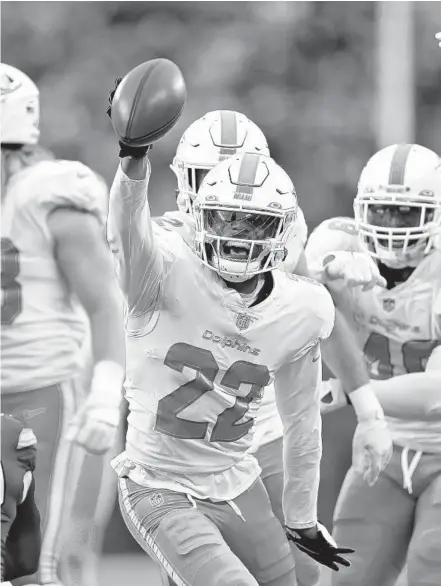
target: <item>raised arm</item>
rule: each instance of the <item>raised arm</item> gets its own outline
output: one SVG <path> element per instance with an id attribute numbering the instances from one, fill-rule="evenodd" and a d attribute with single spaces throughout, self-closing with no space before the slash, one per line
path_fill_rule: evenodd
<path id="1" fill-rule="evenodd" d="M 164 260 L 158 241 L 154 234 L 147 196 L 150 173 L 149 159 L 145 156 L 141 158 L 126 157 L 122 159 L 111 188 L 110 196 L 107 235 L 110 246 L 118 261 L 118 279 L 127 303 L 129 316 L 138 317 L 149 312 L 154 308 L 160 293 L 161 279 L 164 267 Z"/>

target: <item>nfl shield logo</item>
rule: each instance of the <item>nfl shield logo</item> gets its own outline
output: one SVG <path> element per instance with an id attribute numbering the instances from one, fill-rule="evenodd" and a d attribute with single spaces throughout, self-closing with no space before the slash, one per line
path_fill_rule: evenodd
<path id="1" fill-rule="evenodd" d="M 246 330 L 249 326 L 251 322 L 251 318 L 252 317 L 247 314 L 243 313 L 237 315 L 236 322 L 236 327 L 241 331 Z"/>
<path id="2" fill-rule="evenodd" d="M 389 312 L 393 311 L 395 307 L 395 303 L 394 299 L 384 299 L 383 302 L 383 307 L 385 311 Z"/>
<path id="3" fill-rule="evenodd" d="M 150 502 L 153 507 L 157 507 L 164 504 L 164 500 L 161 493 L 155 493 L 149 498 Z"/>

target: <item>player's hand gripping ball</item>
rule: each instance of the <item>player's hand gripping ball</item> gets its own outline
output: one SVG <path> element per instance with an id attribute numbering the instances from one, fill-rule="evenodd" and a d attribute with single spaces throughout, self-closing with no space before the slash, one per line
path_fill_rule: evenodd
<path id="1" fill-rule="evenodd" d="M 111 119 L 112 125 L 119 138 L 121 150 L 120 156 L 143 157 L 152 144 L 164 137 L 177 123 L 184 109 L 187 93 L 184 78 L 178 66 L 166 59 L 155 59 L 146 62 L 134 68 L 123 78 L 116 78 L 115 87 L 110 93 L 109 97 L 110 107 L 106 110 Z"/>

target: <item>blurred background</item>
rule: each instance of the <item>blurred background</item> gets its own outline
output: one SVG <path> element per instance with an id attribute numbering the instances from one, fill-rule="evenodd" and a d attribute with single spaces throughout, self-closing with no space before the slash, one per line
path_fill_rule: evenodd
<path id="1" fill-rule="evenodd" d="M 351 213 L 352 199 L 360 170 L 380 142 L 414 140 L 434 150 L 441 150 L 441 52 L 433 36 L 441 29 L 440 3 L 430 2 L 167 2 L 2 2 L 2 60 L 27 72 L 39 86 L 42 98 L 42 141 L 60 157 L 82 160 L 111 182 L 117 162 L 117 149 L 110 123 L 105 114 L 108 94 L 117 76 L 122 76 L 139 63 L 158 56 L 174 60 L 183 71 L 188 87 L 188 102 L 180 123 L 152 152 L 154 171 L 151 186 L 151 200 L 155 214 L 174 207 L 175 177 L 169 169 L 180 136 L 189 124 L 209 110 L 230 109 L 241 111 L 259 125 L 268 138 L 272 155 L 290 175 L 311 228 L 329 215 Z M 385 29 L 379 43 L 380 22 Z M 377 96 L 380 82 L 383 99 Z"/>
<path id="2" fill-rule="evenodd" d="M 433 35 L 441 30 L 440 2 L 28 2 L 2 2 L 2 6 L 1 35 L 2 61 L 22 69 L 37 83 L 41 92 L 42 120 L 42 143 L 52 149 L 58 158 L 79 159 L 101 174 L 110 185 L 117 165 L 117 146 L 105 109 L 114 80 L 145 60 L 161 56 L 175 61 L 183 71 L 188 86 L 188 103 L 178 126 L 152 150 L 153 175 L 150 185 L 150 199 L 154 215 L 175 208 L 175 177 L 169 169 L 179 138 L 188 125 L 208 111 L 219 109 L 239 110 L 259 125 L 267 137 L 272 155 L 292 177 L 310 229 L 329 216 L 352 214 L 352 202 L 360 170 L 376 149 L 393 142 L 414 141 L 441 152 L 441 51 Z M 354 424 L 350 412 L 331 414 L 324 419 L 325 439 L 320 509 L 322 519 L 330 525 L 335 498 L 350 459 L 350 438 Z M 105 548 L 108 552 L 138 550 L 115 511 Z"/>

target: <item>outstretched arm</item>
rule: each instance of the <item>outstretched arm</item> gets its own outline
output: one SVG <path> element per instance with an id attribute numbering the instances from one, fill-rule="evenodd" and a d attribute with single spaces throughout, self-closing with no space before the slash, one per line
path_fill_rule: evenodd
<path id="1" fill-rule="evenodd" d="M 382 407 L 372 388 L 364 358 L 354 334 L 348 324 L 339 307 L 339 297 L 334 292 L 333 299 L 336 306 L 336 311 L 334 328 L 329 338 L 323 342 L 322 348 L 324 360 L 336 377 L 340 379 L 346 391 L 349 395 L 359 422 L 353 439 L 353 466 L 363 473 L 369 484 L 373 484 L 381 471 L 386 467 L 392 454 L 392 439 L 387 430 Z M 300 267 L 303 271 L 309 272 L 305 261 Z"/>
<path id="2" fill-rule="evenodd" d="M 139 158 L 126 157 L 122 159 L 111 188 L 108 221 L 108 240 L 118 261 L 119 282 L 127 303 L 129 316 L 137 317 L 149 312 L 154 308 L 160 293 L 161 281 L 164 267 L 163 256 L 156 238 L 154 234 L 147 197 L 149 179 L 151 170 L 148 157 Z"/>

